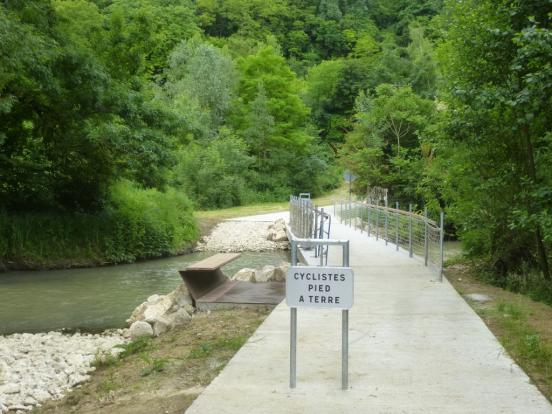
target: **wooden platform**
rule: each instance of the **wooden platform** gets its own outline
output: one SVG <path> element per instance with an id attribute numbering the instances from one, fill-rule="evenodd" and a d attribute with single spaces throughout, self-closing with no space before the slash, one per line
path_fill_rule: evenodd
<path id="1" fill-rule="evenodd" d="M 184 270 L 203 271 L 210 271 L 215 270 L 236 259 L 242 254 L 238 253 L 218 253 L 206 258 L 189 266 Z"/>
<path id="2" fill-rule="evenodd" d="M 241 304 L 254 305 L 275 305 L 281 302 L 285 295 L 285 284 L 280 282 L 254 283 L 250 282 L 230 280 L 222 271 L 221 267 L 239 257 L 241 253 L 219 253 L 188 266 L 179 272 L 191 295 L 195 306 L 199 308 L 206 307 L 200 305 L 218 304 L 237 305 Z"/>

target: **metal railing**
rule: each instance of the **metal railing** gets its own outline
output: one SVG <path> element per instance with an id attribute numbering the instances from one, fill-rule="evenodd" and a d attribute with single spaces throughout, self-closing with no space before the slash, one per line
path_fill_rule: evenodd
<path id="1" fill-rule="evenodd" d="M 296 238 L 305 239 L 329 239 L 331 231 L 331 215 L 325 212 L 323 208 L 320 208 L 314 205 L 306 193 L 302 193 L 299 197 L 290 196 L 290 227 L 291 231 Z M 329 247 L 329 244 L 319 243 L 314 246 L 314 253 L 315 257 L 320 257 L 320 265 L 327 264 Z"/>
<path id="2" fill-rule="evenodd" d="M 348 201 L 334 202 L 334 216 L 339 217 L 340 222 L 360 230 L 363 234 L 365 231 L 368 237 L 374 237 L 378 240 L 382 239 L 387 244 L 392 243 L 396 249 L 402 248 L 408 251 L 411 258 L 415 255 L 423 258 L 425 265 L 433 268 L 438 272 L 439 280 L 442 280 L 443 266 L 444 216 L 441 211 L 439 223 L 427 217 L 427 208 L 422 215 L 412 211 L 412 205 L 409 205 L 409 211 L 401 210 L 398 202 L 393 208 L 371 204 L 366 202 Z"/>

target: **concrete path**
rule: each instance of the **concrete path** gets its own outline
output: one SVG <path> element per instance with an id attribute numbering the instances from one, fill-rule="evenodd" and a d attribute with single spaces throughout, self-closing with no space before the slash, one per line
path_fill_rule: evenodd
<path id="1" fill-rule="evenodd" d="M 388 246 L 342 225 L 334 224 L 331 238 L 345 238 L 351 240 L 351 264 L 355 273 L 355 304 L 350 313 L 350 390 L 340 390 L 340 335 L 341 311 L 298 310 L 298 372 L 296 389 L 289 390 L 289 309 L 285 303 L 279 304 L 250 339 L 186 412 L 187 414 L 312 413 L 390 414 L 399 413 L 476 413 L 487 414 L 510 413 L 529 414 L 552 413 L 552 406 L 507 354 L 484 324 L 446 280 L 442 283 L 434 281 L 435 275 L 418 260 L 408 258 L 407 252 L 396 252 L 393 245 Z M 330 252 L 330 264 L 340 265 L 339 247 Z M 253 217 L 262 220 L 271 220 L 283 214 Z"/>

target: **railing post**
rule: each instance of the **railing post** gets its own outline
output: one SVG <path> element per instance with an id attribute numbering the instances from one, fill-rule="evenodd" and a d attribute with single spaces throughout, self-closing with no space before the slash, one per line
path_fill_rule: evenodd
<path id="1" fill-rule="evenodd" d="M 444 211 L 441 211 L 440 216 L 440 265 L 439 276 L 439 280 L 441 283 L 443 279 L 444 263 Z"/>
<path id="2" fill-rule="evenodd" d="M 343 221 L 343 203 L 344 202 L 340 201 L 340 222 L 342 225 Z"/>
<path id="3" fill-rule="evenodd" d="M 380 215 L 379 202 L 375 209 L 376 213 L 376 241 L 380 240 L 379 239 L 379 217 Z"/>
<path id="4" fill-rule="evenodd" d="M 290 311 L 290 388 L 296 388 L 296 367 L 297 333 L 297 308 L 291 308 Z M 297 257 L 297 243 L 293 240 L 291 240 L 291 262 L 292 266 L 296 266 L 298 262 Z"/>
<path id="5" fill-rule="evenodd" d="M 320 221 L 319 236 L 318 234 L 320 240 L 324 238 L 324 223 L 325 219 L 324 210 L 323 208 L 321 210 Z M 320 255 L 321 261 L 320 265 L 322 266 L 323 264 L 323 245 L 321 245 L 318 249 L 318 254 Z"/>
<path id="6" fill-rule="evenodd" d="M 349 324 L 349 310 L 342 310 L 342 389 L 344 390 L 348 389 L 348 362 L 349 350 L 348 352 L 349 344 L 348 338 Z"/>
<path id="7" fill-rule="evenodd" d="M 314 206 L 314 227 L 313 234 L 311 237 L 317 238 L 318 230 L 318 210 L 316 206 Z"/>
<path id="8" fill-rule="evenodd" d="M 384 231 L 385 245 L 389 244 L 388 243 L 388 202 L 386 197 L 385 200 L 385 213 L 384 217 L 385 221 L 384 226 Z"/>
<path id="9" fill-rule="evenodd" d="M 371 204 L 368 204 L 367 209 L 368 207 L 368 218 L 367 216 L 368 223 L 367 234 L 369 238 L 371 234 Z"/>
<path id="10" fill-rule="evenodd" d="M 348 352 L 349 344 L 348 338 L 349 322 L 349 310 L 342 310 L 342 389 L 344 390 L 348 389 L 348 358 L 349 350 Z M 349 267 L 349 240 L 347 243 L 343 245 L 343 267 Z"/>
<path id="11" fill-rule="evenodd" d="M 348 240 L 344 245 L 343 243 L 342 254 L 342 263 L 343 267 L 349 267 L 349 249 L 350 243 Z"/>
<path id="12" fill-rule="evenodd" d="M 360 231 L 362 235 L 363 229 L 363 207 L 362 203 L 358 203 L 357 205 L 358 213 L 357 222 L 357 226 L 360 230 Z"/>
<path id="13" fill-rule="evenodd" d="M 400 221 L 399 206 L 399 202 L 396 202 L 396 218 L 397 216 L 396 223 L 396 241 L 395 239 L 396 245 L 396 251 L 400 250 L 399 249 L 399 231 Z"/>
<path id="14" fill-rule="evenodd" d="M 428 236 L 428 230 L 427 211 L 427 207 L 425 207 L 424 210 L 424 262 L 426 267 L 428 264 L 429 245 Z"/>
<path id="15" fill-rule="evenodd" d="M 412 230 L 412 204 L 409 204 L 409 257 L 413 257 L 413 249 Z"/>

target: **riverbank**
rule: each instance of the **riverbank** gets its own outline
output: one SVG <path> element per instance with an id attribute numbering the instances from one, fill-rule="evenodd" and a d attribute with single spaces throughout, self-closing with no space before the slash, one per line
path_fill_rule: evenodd
<path id="1" fill-rule="evenodd" d="M 28 411 L 38 404 L 51 399 L 60 399 L 73 388 L 78 386 L 90 379 L 90 375 L 95 369 L 92 363 L 102 355 L 108 358 L 114 357 L 124 350 L 119 347 L 129 341 L 123 337 L 123 331 L 109 331 L 96 335 L 75 333 L 70 336 L 59 332 L 51 332 L 39 334 L 15 334 L 7 336 L 0 336 L 0 413 Z"/>
<path id="2" fill-rule="evenodd" d="M 57 406 L 60 399 L 71 408 L 74 404 L 75 395 L 79 395 L 80 388 L 97 387 L 89 393 L 103 394 L 102 389 L 112 387 L 102 379 L 98 380 L 94 364 L 100 354 L 104 356 L 100 369 L 108 369 L 111 365 L 133 370 L 140 366 L 140 374 L 145 376 L 165 370 L 173 351 L 178 351 L 179 345 L 174 343 L 172 348 L 161 338 L 147 339 L 146 349 L 142 339 L 129 343 L 124 330 L 117 330 L 95 335 L 79 334 L 69 335 L 56 332 L 0 336 L 0 362 L 0 386 L 0 410 L 12 412 L 23 412 L 45 403 L 46 407 Z M 239 222 L 227 221 L 221 223 L 202 243 L 203 250 L 221 251 L 223 244 L 232 251 L 254 250 L 263 251 L 287 248 L 287 241 L 282 240 L 283 224 L 267 222 Z M 189 333 L 196 335 L 198 351 L 190 351 L 211 354 L 210 347 L 220 347 L 222 361 L 238 349 L 248 336 L 229 334 L 229 340 L 216 337 L 217 330 L 209 325 L 217 326 L 221 320 L 230 320 L 235 317 L 244 319 L 243 332 L 247 333 L 251 326 L 250 319 L 256 320 L 260 315 L 264 318 L 270 307 L 264 307 L 260 310 L 231 310 L 221 313 L 194 314 L 184 326 L 162 335 L 185 336 Z M 201 378 L 213 378 L 220 366 L 214 366 L 207 360 L 202 368 Z M 202 332 L 197 332 L 193 329 L 195 318 L 199 318 L 198 331 L 212 331 L 213 338 L 206 346 L 203 342 Z M 140 363 L 132 359 L 126 360 L 129 349 L 140 354 Z M 166 345 L 166 349 L 149 356 L 146 350 L 157 350 L 157 342 Z M 88 287 L 87 294 L 105 305 L 106 301 L 101 299 L 101 291 L 91 295 Z M 261 264 L 249 259 L 239 267 L 256 267 Z M 171 267 L 175 282 L 179 279 L 177 269 Z M 122 352 L 125 357 L 121 361 L 115 357 Z M 244 255 L 245 260 L 253 253 L 249 252 Z M 130 383 L 135 385 L 136 379 L 129 379 Z M 279 264 L 282 260 L 278 252 L 277 256 Z M 229 276 L 236 272 L 228 269 Z M 180 382 L 171 377 L 175 385 Z M 112 400 L 112 395 L 108 393 L 108 401 Z M 126 266 L 117 266 L 118 271 Z M 194 393 L 185 395 L 188 399 Z M 101 283 L 103 290 L 107 284 Z M 90 272 L 95 269 L 82 269 Z M 92 399 L 87 404 L 94 404 Z M 183 400 L 177 399 L 180 405 Z M 48 276 L 56 276 L 53 272 Z M 149 361 L 143 366 L 143 361 Z"/>
<path id="3" fill-rule="evenodd" d="M 219 310 L 203 313 L 196 313 L 186 326 L 171 331 L 158 337 L 141 341 L 133 353 L 129 353 L 122 359 L 110 361 L 98 367 L 89 380 L 60 400 L 50 400 L 34 410 L 35 414 L 67 414 L 72 413 L 89 414 L 150 414 L 154 413 L 181 414 L 216 376 L 270 312 L 271 307 Z"/>

